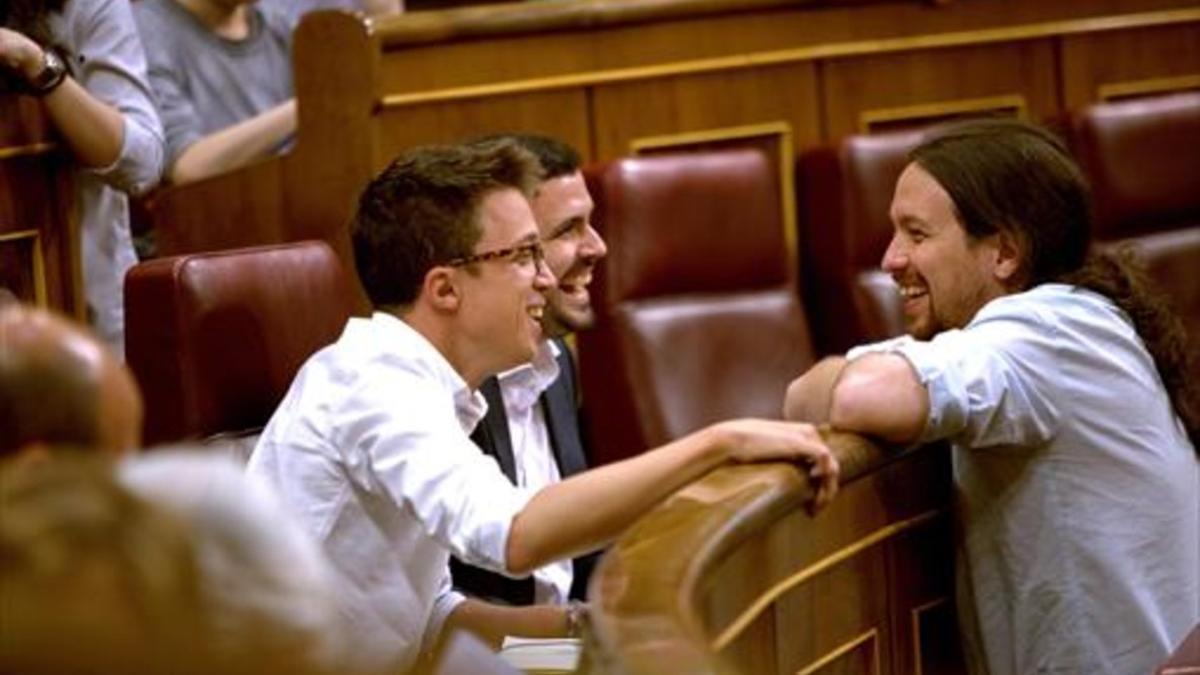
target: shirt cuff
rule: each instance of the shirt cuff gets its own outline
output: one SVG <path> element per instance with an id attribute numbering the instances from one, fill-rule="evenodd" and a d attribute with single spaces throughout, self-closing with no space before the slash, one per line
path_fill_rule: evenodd
<path id="1" fill-rule="evenodd" d="M 449 616 L 466 598 L 463 594 L 451 589 L 447 584 L 441 594 L 435 598 L 433 607 L 429 617 L 422 640 L 422 653 L 431 653 L 435 647 Z"/>
<path id="2" fill-rule="evenodd" d="M 509 572 L 507 564 L 507 547 L 513 520 L 521 512 L 536 493 L 533 489 L 508 485 L 504 491 L 493 495 L 488 510 L 492 516 L 480 518 L 476 535 L 467 540 L 461 550 L 454 551 L 461 561 L 470 565 L 495 571 L 509 578 L 523 578 L 528 575 L 517 576 Z"/>
<path id="3" fill-rule="evenodd" d="M 140 196 L 157 186 L 162 176 L 164 153 L 163 140 L 152 131 L 139 126 L 127 113 L 122 120 L 122 143 L 117 158 L 105 167 L 92 167 L 85 170 L 117 189 L 132 196 Z"/>
<path id="4" fill-rule="evenodd" d="M 893 354 L 904 358 L 912 368 L 919 382 L 925 389 L 929 397 L 930 409 L 919 436 L 909 447 L 917 447 L 941 438 L 947 410 L 952 410 L 954 406 L 948 406 L 947 402 L 951 397 L 942 374 L 942 368 L 931 350 L 936 348 L 929 342 L 918 341 L 907 335 L 887 340 L 856 347 L 847 352 L 847 359 L 851 361 L 870 354 Z"/>

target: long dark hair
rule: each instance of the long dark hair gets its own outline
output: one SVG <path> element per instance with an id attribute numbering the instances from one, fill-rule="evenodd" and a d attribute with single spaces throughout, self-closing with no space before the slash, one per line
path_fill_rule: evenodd
<path id="1" fill-rule="evenodd" d="M 962 226 L 973 240 L 1004 230 L 1014 234 L 1024 253 L 1018 276 L 1022 289 L 1048 282 L 1061 282 L 1090 290 L 1108 297 L 1129 316 L 1147 349 L 1194 447 L 1200 454 L 1200 405 L 1197 400 L 1197 384 L 1189 379 L 1192 358 L 1183 325 L 1127 250 L 1113 253 L 1100 251 L 1091 244 L 1092 200 L 1087 181 L 1061 141 L 1047 130 L 1014 120 L 988 119 L 959 122 L 937 130 L 911 153 L 909 158 L 936 179 L 953 201 Z"/>

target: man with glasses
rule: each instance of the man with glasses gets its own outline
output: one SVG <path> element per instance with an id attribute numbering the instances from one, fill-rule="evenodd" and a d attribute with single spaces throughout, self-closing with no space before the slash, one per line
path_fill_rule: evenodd
<path id="1" fill-rule="evenodd" d="M 506 138 L 535 155 L 544 171 L 531 205 L 546 252 L 546 262 L 556 279 L 556 285 L 546 292 L 546 305 L 541 321 L 544 335 L 533 361 L 485 380 L 479 389 L 488 403 L 487 413 L 470 438 L 486 453 L 493 456 L 513 485 L 537 490 L 587 469 L 584 447 L 579 430 L 577 381 L 574 361 L 563 336 L 592 327 L 594 320 L 588 289 L 594 267 L 607 254 L 606 244 L 590 224 L 594 205 L 581 173 L 579 153 L 565 143 L 545 136 L 519 134 L 480 139 L 483 144 Z M 454 586 L 468 595 L 510 605 L 549 604 L 561 605 L 585 599 L 587 583 L 598 552 L 570 560 L 555 561 L 534 571 L 528 578 L 514 579 L 451 559 Z"/>
<path id="2" fill-rule="evenodd" d="M 283 501 L 324 548 L 336 570 L 344 614 L 379 670 L 407 670 L 435 643 L 444 626 L 467 626 L 491 639 L 504 635 L 550 636 L 566 634 L 568 616 L 559 606 L 501 607 L 461 597 L 450 589 L 449 554 L 473 564 L 520 577 L 551 561 L 599 547 L 659 501 L 714 468 L 734 461 L 803 460 L 818 483 L 817 506 L 827 503 L 836 489 L 837 463 L 811 426 L 758 419 L 719 423 L 644 455 L 581 474 L 537 491 L 514 486 L 467 437 L 487 408 L 477 389 L 485 378 L 533 359 L 543 337 L 541 321 L 554 278 L 542 259 L 538 230 L 527 200 L 539 177 L 536 159 L 509 142 L 468 146 L 417 148 L 401 156 L 365 189 L 351 230 L 358 274 L 377 311 L 369 318 L 352 318 L 337 342 L 314 355 L 301 369 L 254 451 L 248 471 L 273 485 Z"/>

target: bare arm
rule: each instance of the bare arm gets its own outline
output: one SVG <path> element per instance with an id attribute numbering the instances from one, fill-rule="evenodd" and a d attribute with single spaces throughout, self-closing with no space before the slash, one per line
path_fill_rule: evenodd
<path id="1" fill-rule="evenodd" d="M 786 419 L 817 424 L 829 422 L 829 414 L 834 385 L 847 362 L 844 357 L 837 356 L 826 358 L 816 364 L 790 384 L 787 390 L 783 413 Z"/>
<path id="2" fill-rule="evenodd" d="M 47 112 L 79 162 L 86 167 L 105 167 L 116 161 L 120 154 L 124 137 L 123 117 L 117 109 L 93 96 L 69 75 L 61 85 L 43 98 Z M 0 28 L 0 63 L 15 71 L 27 80 L 32 80 L 42 70 L 44 53 L 40 46 L 21 33 L 5 28 Z"/>
<path id="3" fill-rule="evenodd" d="M 453 633 L 453 629 L 468 630 L 497 650 L 507 635 L 536 638 L 566 637 L 568 633 L 567 609 L 563 606 L 541 605 L 514 607 L 493 604 L 474 599 L 467 599 L 458 605 L 447 618 L 441 636 L 447 636 Z"/>
<path id="4" fill-rule="evenodd" d="M 930 404 L 928 394 L 909 362 L 904 357 L 894 354 L 869 354 L 854 360 L 844 367 L 834 387 L 830 409 L 830 423 L 834 428 L 868 435 L 899 444 L 912 443 L 920 437 L 929 414 Z"/>
<path id="5" fill-rule="evenodd" d="M 804 460 L 811 465 L 810 476 L 819 481 L 815 508 L 825 505 L 836 492 L 838 467 L 835 459 L 812 425 L 764 420 L 736 420 L 715 425 L 633 458 L 582 473 L 540 490 L 514 519 L 506 545 L 507 566 L 513 573 L 526 573 L 552 560 L 565 558 L 609 542 L 634 520 L 675 491 L 725 463 L 779 460 Z"/>
<path id="6" fill-rule="evenodd" d="M 295 99 L 289 100 L 253 117 L 203 137 L 190 145 L 180 154 L 169 170 L 170 181 L 178 185 L 196 181 L 244 166 L 258 159 L 266 157 L 282 144 L 296 130 L 297 122 Z"/>

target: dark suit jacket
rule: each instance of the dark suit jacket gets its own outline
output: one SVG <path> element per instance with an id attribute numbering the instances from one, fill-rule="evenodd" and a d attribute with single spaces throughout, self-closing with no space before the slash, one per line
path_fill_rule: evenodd
<path id="1" fill-rule="evenodd" d="M 540 398 L 551 446 L 562 479 L 586 469 L 586 459 L 579 429 L 575 369 L 569 349 L 561 340 L 555 340 L 560 351 L 558 358 L 560 375 Z M 511 579 L 489 571 L 467 565 L 452 557 L 451 570 L 455 587 L 471 596 L 512 605 L 527 605 L 534 603 L 534 586 L 532 578 Z M 504 474 L 515 484 L 516 478 L 513 450 L 504 406 L 498 381 L 493 377 L 485 381 L 480 388 L 488 403 L 488 412 L 472 435 L 472 439 L 486 453 L 495 457 Z M 574 576 L 570 597 L 582 600 L 585 596 L 587 582 L 598 554 L 592 554 L 573 560 Z"/>

